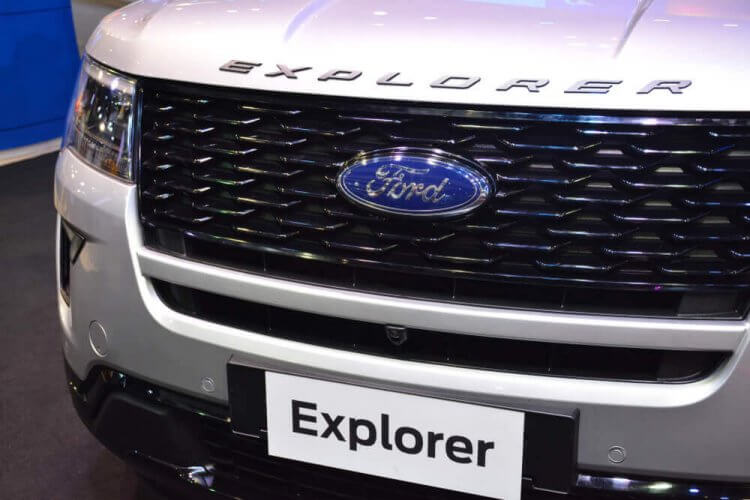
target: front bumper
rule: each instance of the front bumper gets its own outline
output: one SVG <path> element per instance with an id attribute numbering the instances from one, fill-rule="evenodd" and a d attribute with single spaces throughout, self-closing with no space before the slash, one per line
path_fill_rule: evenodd
<path id="1" fill-rule="evenodd" d="M 92 170 L 66 150 L 59 155 L 55 186 L 55 204 L 61 217 L 88 237 L 87 242 L 70 274 L 70 305 L 60 298 L 59 309 L 63 326 L 65 357 L 76 377 L 84 380 L 95 366 L 104 365 L 164 388 L 224 406 L 228 404 L 226 366 L 231 358 L 270 369 L 431 396 L 517 408 L 562 408 L 579 411 L 578 468 L 604 475 L 626 475 L 710 481 L 750 482 L 750 436 L 746 431 L 746 415 L 750 407 L 747 321 L 715 321 L 657 320 L 516 311 L 443 304 L 344 291 L 258 276 L 193 262 L 155 252 L 144 247 L 137 214 L 137 188 Z M 505 373 L 411 362 L 319 347 L 228 327 L 179 314 L 165 306 L 153 290 L 152 278 L 232 297 L 309 312 L 376 322 L 389 317 L 389 322 L 419 329 L 554 342 L 690 350 L 720 350 L 733 352 L 730 360 L 707 378 L 691 383 L 674 385 L 570 379 Z M 627 459 L 620 463 L 610 461 L 607 454 L 614 445 L 626 449 Z M 89 335 L 93 321 L 102 327 L 93 341 Z"/>
<path id="2" fill-rule="evenodd" d="M 468 500 L 478 497 L 386 479 L 376 478 L 268 456 L 265 436 L 242 436 L 232 433 L 229 408 L 177 393 L 107 368 L 95 367 L 85 380 L 79 380 L 66 363 L 66 373 L 73 403 L 81 419 L 100 441 L 147 477 L 157 481 L 166 492 L 181 497 L 263 498 L 269 500 L 299 498 L 379 499 L 388 497 L 394 500 Z M 592 500 L 604 497 L 619 499 L 653 496 L 674 498 L 745 499 L 750 495 L 750 486 L 702 482 L 669 482 L 661 480 L 624 478 L 582 473 L 575 477 L 569 493 L 570 500 Z M 561 498 L 558 494 L 537 490 L 528 479 L 524 484 L 523 499 L 528 500 L 551 500 Z"/>

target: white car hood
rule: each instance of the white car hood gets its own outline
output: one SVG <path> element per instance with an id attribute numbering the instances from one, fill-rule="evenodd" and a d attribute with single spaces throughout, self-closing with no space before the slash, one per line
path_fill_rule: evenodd
<path id="1" fill-rule="evenodd" d="M 687 111 L 750 111 L 750 2 L 743 0 L 338 0 L 143 0 L 107 16 L 89 41 L 85 50 L 94 58 L 121 71 L 135 75 L 242 88 L 415 101 L 555 108 Z M 580 80 L 622 81 L 606 94 L 577 94 L 564 92 Z M 429 84 L 446 75 L 482 78 L 469 89 L 432 88 Z M 643 95 L 637 92 L 654 80 L 688 80 L 693 83 L 678 94 L 659 89 Z M 510 79 L 545 79 L 550 83 L 534 93 L 522 88 L 495 90 Z M 299 73 L 297 79 L 264 76 L 276 70 L 276 64 L 313 68 Z M 363 72 L 353 81 L 317 80 L 323 73 L 335 69 Z M 245 74 L 218 70 L 231 59 L 262 64 Z M 377 85 L 379 77 L 399 71 L 398 81 L 413 82 L 410 86 Z"/>

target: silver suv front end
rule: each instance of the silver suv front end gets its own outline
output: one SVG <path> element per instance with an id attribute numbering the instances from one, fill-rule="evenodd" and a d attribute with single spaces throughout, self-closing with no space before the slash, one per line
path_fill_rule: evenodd
<path id="1" fill-rule="evenodd" d="M 141 124 L 144 103 L 141 81 L 112 73 L 132 87 L 132 115 L 123 116 L 122 106 L 103 123 L 115 124 L 117 152 L 95 154 L 86 149 L 91 142 L 70 140 L 58 159 L 55 180 L 55 205 L 59 215 L 58 248 L 69 243 L 72 236 L 84 240 L 74 259 L 61 260 L 59 311 L 63 327 L 65 360 L 78 380 L 85 380 L 97 366 L 122 373 L 158 387 L 224 407 L 229 406 L 228 363 L 406 393 L 516 409 L 572 412 L 577 414 L 576 478 L 571 485 L 627 490 L 629 482 L 652 494 L 668 490 L 670 482 L 689 484 L 705 482 L 750 483 L 749 436 L 745 417 L 750 406 L 747 318 L 721 318 L 657 317 L 579 312 L 561 312 L 455 302 L 331 286 L 302 279 L 291 279 L 174 254 L 151 245 L 144 224 L 142 185 L 138 183 L 144 152 Z M 685 381 L 636 380 L 497 369 L 376 354 L 277 336 L 261 331 L 224 324 L 170 307 L 157 289 L 164 284 L 267 307 L 382 326 L 393 325 L 412 330 L 482 338 L 568 346 L 599 347 L 613 353 L 635 350 L 722 353 L 721 359 L 706 372 Z M 598 477 L 621 477 L 620 482 L 595 483 Z M 652 484 L 623 478 L 653 478 Z M 132 176 L 123 165 L 132 160 Z"/>

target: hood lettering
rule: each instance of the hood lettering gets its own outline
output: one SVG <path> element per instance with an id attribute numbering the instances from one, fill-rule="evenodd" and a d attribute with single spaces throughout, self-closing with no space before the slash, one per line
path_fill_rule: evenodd
<path id="1" fill-rule="evenodd" d="M 448 74 L 431 81 L 421 83 L 425 87 L 437 89 L 467 90 L 479 85 L 482 77 L 475 75 L 458 75 Z M 548 79 L 514 78 L 501 83 L 495 82 L 497 92 L 517 91 L 537 94 L 541 92 L 552 92 L 547 87 L 550 82 Z M 624 82 L 620 80 L 582 80 L 568 85 L 562 92 L 570 94 L 606 94 L 616 86 Z M 655 79 L 640 86 L 636 94 L 645 95 L 657 91 L 679 94 L 692 85 L 691 79 Z M 362 71 L 354 69 L 330 69 L 319 74 L 316 79 L 321 82 L 335 81 L 340 82 L 352 82 L 365 75 Z M 397 80 L 403 73 L 395 71 L 373 76 L 376 84 L 380 86 L 408 87 L 416 83 L 409 80 Z M 251 73 L 254 68 L 260 67 L 264 63 L 230 60 L 219 68 L 220 71 L 244 74 Z M 288 79 L 298 80 L 296 73 L 314 69 L 308 65 L 295 68 L 276 63 L 277 70 L 263 74 L 267 78 L 275 78 L 283 75 Z"/>

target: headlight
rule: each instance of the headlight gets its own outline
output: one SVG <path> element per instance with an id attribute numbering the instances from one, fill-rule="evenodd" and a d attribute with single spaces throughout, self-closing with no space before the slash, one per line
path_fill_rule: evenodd
<path id="1" fill-rule="evenodd" d="M 64 145 L 69 147 L 91 166 L 128 181 L 133 181 L 133 145 L 135 81 L 102 66 L 88 59 L 84 58 L 69 117 Z"/>

